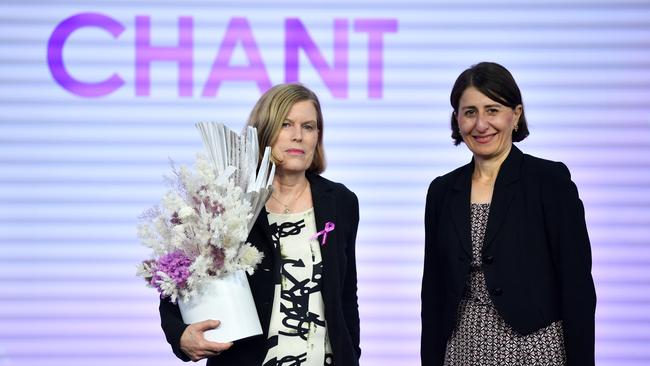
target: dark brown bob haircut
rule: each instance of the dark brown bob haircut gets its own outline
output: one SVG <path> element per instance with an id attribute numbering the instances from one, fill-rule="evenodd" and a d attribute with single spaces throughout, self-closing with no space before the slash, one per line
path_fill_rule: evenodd
<path id="1" fill-rule="evenodd" d="M 451 117 L 451 128 L 452 132 L 451 136 L 454 141 L 454 145 L 459 145 L 463 140 L 459 130 L 457 116 L 460 98 L 465 90 L 470 87 L 474 87 L 487 97 L 501 104 L 510 108 L 515 109 L 518 105 L 522 105 L 522 112 L 518 124 L 517 130 L 512 132 L 512 141 L 517 142 L 521 141 L 529 135 L 529 131 L 524 111 L 521 93 L 519 88 L 510 72 L 504 67 L 499 64 L 491 62 L 482 62 L 472 66 L 461 73 L 456 80 L 452 89 L 450 96 L 450 102 L 453 109 L 453 113 Z"/>

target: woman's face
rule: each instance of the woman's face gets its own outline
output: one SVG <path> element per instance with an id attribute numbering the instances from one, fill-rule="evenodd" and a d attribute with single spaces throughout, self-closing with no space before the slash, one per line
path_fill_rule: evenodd
<path id="1" fill-rule="evenodd" d="M 282 162 L 276 166 L 278 173 L 303 173 L 311 166 L 318 141 L 319 131 L 317 127 L 317 113 L 312 101 L 306 100 L 295 103 L 291 108 L 286 119 L 283 123 L 279 134 L 272 148 L 273 155 Z"/>
<path id="2" fill-rule="evenodd" d="M 512 133 L 519 120 L 523 107 L 519 105 L 514 109 L 503 105 L 489 98 L 474 87 L 468 87 L 461 96 L 456 117 L 463 140 L 476 158 L 485 159 L 497 158 L 507 154 L 512 143 Z"/>

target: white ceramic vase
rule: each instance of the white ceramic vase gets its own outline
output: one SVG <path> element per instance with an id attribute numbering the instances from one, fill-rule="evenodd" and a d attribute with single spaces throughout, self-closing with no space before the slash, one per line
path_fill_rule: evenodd
<path id="1" fill-rule="evenodd" d="M 222 323 L 219 327 L 204 333 L 205 338 L 210 341 L 223 342 L 229 342 L 261 334 L 262 332 L 256 308 L 250 289 L 245 271 L 237 271 L 224 277 L 210 279 L 198 294 L 188 301 L 178 300 L 178 304 L 182 315 L 183 320 L 186 324 L 190 324 L 209 319 L 218 320 Z"/>

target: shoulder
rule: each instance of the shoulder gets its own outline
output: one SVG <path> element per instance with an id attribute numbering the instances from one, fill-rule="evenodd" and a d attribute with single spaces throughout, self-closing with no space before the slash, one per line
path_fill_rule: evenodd
<path id="1" fill-rule="evenodd" d="M 430 184 L 427 192 L 428 197 L 432 197 L 441 195 L 450 190 L 452 186 L 456 183 L 464 171 L 464 170 L 469 169 L 470 164 L 467 164 L 456 169 L 441 176 L 436 177 Z"/>
<path id="2" fill-rule="evenodd" d="M 569 202 L 573 202 L 579 196 L 576 184 L 572 181 L 570 172 L 567 166 L 562 162 L 547 160 L 525 154 L 522 166 L 522 175 L 527 183 L 527 186 L 534 187 L 539 187 L 543 200 L 552 204 L 565 204 Z"/>
<path id="3" fill-rule="evenodd" d="M 470 163 L 457 168 L 441 176 L 439 176 L 432 181 L 432 184 L 436 183 L 437 184 L 443 184 L 447 183 L 448 184 L 452 183 L 461 175 L 464 170 L 469 169 L 471 163 Z"/>
<path id="4" fill-rule="evenodd" d="M 532 175 L 544 182 L 554 184 L 570 181 L 571 179 L 571 175 L 567 166 L 562 162 L 549 160 L 537 157 L 527 154 L 523 154 L 523 160 L 522 162 L 523 168 L 527 171 L 524 173 Z"/>
<path id="5" fill-rule="evenodd" d="M 337 198 L 343 200 L 347 201 L 358 202 L 358 199 L 355 193 L 345 186 L 344 184 L 330 180 L 320 175 L 314 174 L 310 174 L 308 177 L 311 185 L 314 186 L 314 185 L 318 186 L 319 190 L 328 191 L 332 192 Z"/>

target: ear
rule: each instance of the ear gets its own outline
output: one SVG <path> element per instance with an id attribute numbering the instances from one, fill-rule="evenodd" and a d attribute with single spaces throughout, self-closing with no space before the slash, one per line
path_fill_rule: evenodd
<path id="1" fill-rule="evenodd" d="M 514 113 L 513 120 L 514 125 L 517 125 L 522 114 L 523 110 L 523 106 L 520 104 L 513 109 Z"/>

